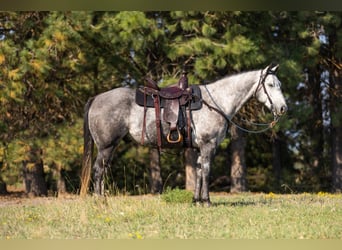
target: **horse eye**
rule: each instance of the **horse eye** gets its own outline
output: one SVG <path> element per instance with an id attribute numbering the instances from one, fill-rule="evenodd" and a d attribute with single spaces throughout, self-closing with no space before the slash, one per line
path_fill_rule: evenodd
<path id="1" fill-rule="evenodd" d="M 274 87 L 273 83 L 268 83 L 269 88 L 270 87 Z"/>

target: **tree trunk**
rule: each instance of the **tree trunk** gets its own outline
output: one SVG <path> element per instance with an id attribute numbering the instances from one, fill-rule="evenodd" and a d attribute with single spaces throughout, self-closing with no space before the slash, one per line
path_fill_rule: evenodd
<path id="1" fill-rule="evenodd" d="M 331 112 L 332 114 L 331 135 L 332 141 L 331 148 L 332 154 L 331 152 L 332 160 L 332 192 L 342 192 L 342 125 L 341 116 L 342 106 L 341 102 L 342 94 L 342 75 L 340 70 L 336 69 L 330 72 L 331 76 L 330 78 L 330 82 L 332 90 Z"/>
<path id="2" fill-rule="evenodd" d="M 280 189 L 281 175 L 281 143 L 279 139 L 275 137 L 272 143 L 272 162 L 274 181 L 274 185 L 276 189 Z"/>
<path id="3" fill-rule="evenodd" d="M 333 192 L 342 192 L 342 127 L 341 125 L 338 127 L 333 129 L 332 136 L 332 167 L 333 171 L 332 172 Z"/>
<path id="4" fill-rule="evenodd" d="M 162 181 L 160 163 L 160 154 L 158 149 L 154 148 L 150 148 L 150 181 L 151 193 L 155 194 L 157 193 L 161 193 L 162 191 Z"/>
<path id="5" fill-rule="evenodd" d="M 23 173 L 25 188 L 26 193 L 30 196 L 46 196 L 47 194 L 47 189 L 45 179 L 44 177 L 43 162 L 41 158 L 42 150 L 36 147 L 30 147 L 30 149 L 28 153 L 28 160 L 23 161 Z"/>
<path id="6" fill-rule="evenodd" d="M 8 193 L 6 183 L 1 179 L 1 175 L 0 178 L 0 194 L 7 194 Z"/>
<path id="7" fill-rule="evenodd" d="M 232 193 L 243 192 L 247 191 L 246 170 L 245 152 L 246 142 L 246 138 L 242 131 L 238 129 L 235 125 L 231 125 L 231 135 L 232 139 L 230 144 L 231 152 L 231 183 L 230 192 Z"/>
<path id="8" fill-rule="evenodd" d="M 62 174 L 62 166 L 60 165 L 55 163 L 54 166 L 54 177 L 56 180 L 56 187 L 58 195 L 60 195 L 66 193 L 66 186 L 65 179 Z"/>
<path id="9" fill-rule="evenodd" d="M 186 179 L 186 190 L 193 191 L 195 190 L 196 176 L 196 167 L 198 163 L 197 162 L 198 157 L 198 153 L 195 149 L 191 148 L 186 148 L 184 152 L 185 169 Z"/>
<path id="10" fill-rule="evenodd" d="M 313 167 L 312 172 L 313 175 L 318 175 L 322 167 L 323 162 L 323 156 L 324 148 L 323 150 L 324 142 L 323 131 L 322 112 L 323 114 L 322 105 L 322 98 L 321 81 L 321 77 L 322 71 L 318 65 L 314 68 L 309 70 L 308 84 L 310 92 L 309 99 L 311 105 L 313 109 L 312 118 L 309 122 L 311 123 L 311 130 L 309 130 L 310 135 L 312 142 L 312 147 L 311 166 Z"/>

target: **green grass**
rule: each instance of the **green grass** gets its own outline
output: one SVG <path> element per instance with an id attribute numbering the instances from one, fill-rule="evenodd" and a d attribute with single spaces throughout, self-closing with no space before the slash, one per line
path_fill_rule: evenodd
<path id="1" fill-rule="evenodd" d="M 77 239 L 81 238 L 98 239 L 240 239 L 342 239 L 342 195 L 335 195 L 324 193 L 315 194 L 281 195 L 269 194 L 212 195 L 213 206 L 209 208 L 194 205 L 190 203 L 168 202 L 164 201 L 161 196 L 121 196 L 102 198 L 88 197 L 84 199 L 73 197 L 68 199 L 62 198 L 40 198 L 38 203 L 32 200 L 18 204 L 0 205 L 0 239 Z"/>

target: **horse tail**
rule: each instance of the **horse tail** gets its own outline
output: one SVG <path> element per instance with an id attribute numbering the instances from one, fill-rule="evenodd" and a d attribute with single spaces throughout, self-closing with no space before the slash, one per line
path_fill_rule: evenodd
<path id="1" fill-rule="evenodd" d="M 87 194 L 91 177 L 91 173 L 92 159 L 94 148 L 94 141 L 90 132 L 89 127 L 89 122 L 88 118 L 89 114 L 89 110 L 94 98 L 90 98 L 86 104 L 84 110 L 84 123 L 83 127 L 84 133 L 84 144 L 83 157 L 81 175 L 81 181 L 80 196 L 84 196 Z"/>

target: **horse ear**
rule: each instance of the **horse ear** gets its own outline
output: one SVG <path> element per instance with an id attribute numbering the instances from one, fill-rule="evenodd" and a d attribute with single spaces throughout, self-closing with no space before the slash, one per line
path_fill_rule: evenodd
<path id="1" fill-rule="evenodd" d="M 271 65 L 269 69 L 273 72 L 276 73 L 279 67 L 279 64 L 274 64 L 272 65 Z"/>
<path id="2" fill-rule="evenodd" d="M 266 67 L 265 71 L 269 73 L 274 74 L 276 73 L 279 67 L 279 64 L 277 64 L 271 63 L 270 65 Z"/>

